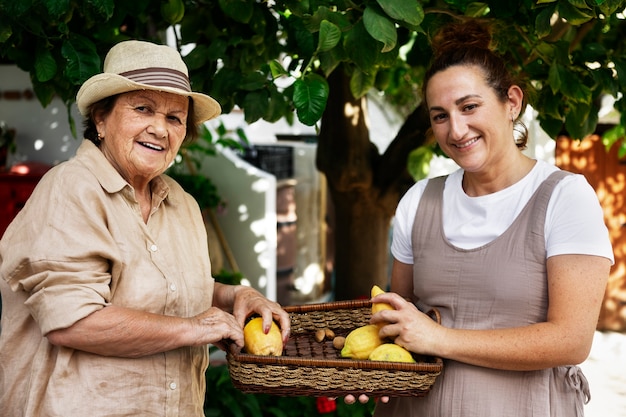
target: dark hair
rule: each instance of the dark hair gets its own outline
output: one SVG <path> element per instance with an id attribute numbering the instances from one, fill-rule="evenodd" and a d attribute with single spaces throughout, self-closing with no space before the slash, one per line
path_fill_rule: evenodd
<path id="1" fill-rule="evenodd" d="M 462 19 L 443 26 L 432 39 L 433 59 L 431 65 L 425 74 L 422 90 L 424 100 L 426 100 L 426 88 L 431 78 L 439 72 L 454 66 L 475 66 L 481 69 L 487 83 L 494 91 L 499 100 L 504 103 L 508 100 L 508 91 L 511 86 L 516 85 L 520 87 L 524 93 L 521 111 L 516 122 L 516 130 L 518 134 L 516 141 L 517 148 L 525 149 L 528 138 L 528 130 L 519 119 L 526 107 L 527 103 L 525 83 L 508 68 L 507 63 L 503 57 L 495 53 L 493 49 L 492 27 L 488 24 L 477 19 Z"/>
<path id="2" fill-rule="evenodd" d="M 99 140 L 95 122 L 97 114 L 101 117 L 107 116 L 112 110 L 120 94 L 109 96 L 90 105 L 88 109 L 88 115 L 83 122 L 84 132 L 84 138 L 93 142 L 96 146 L 100 147 L 100 138 Z M 195 141 L 199 135 L 198 125 L 195 116 L 193 99 L 189 98 L 189 104 L 187 121 L 186 126 L 186 136 L 183 142 L 185 144 Z"/>

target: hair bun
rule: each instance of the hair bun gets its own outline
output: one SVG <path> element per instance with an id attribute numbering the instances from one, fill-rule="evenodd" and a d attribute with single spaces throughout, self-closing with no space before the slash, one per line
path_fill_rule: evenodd
<path id="1" fill-rule="evenodd" d="M 444 55 L 460 49 L 466 49 L 473 48 L 490 50 L 490 46 L 492 41 L 491 31 L 488 25 L 473 19 L 471 20 L 465 20 L 448 24 L 443 27 L 439 31 L 433 38 L 431 43 L 435 56 Z"/>

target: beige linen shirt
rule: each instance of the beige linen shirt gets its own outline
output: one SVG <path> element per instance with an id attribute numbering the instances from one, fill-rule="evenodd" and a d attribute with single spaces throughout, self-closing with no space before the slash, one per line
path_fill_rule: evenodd
<path id="1" fill-rule="evenodd" d="M 161 176 L 152 182 L 153 206 L 148 223 L 144 223 L 132 188 L 109 163 L 97 147 L 85 139 L 79 148 L 76 157 L 55 167 L 44 176 L 25 206 L 6 231 L 0 243 L 0 288 L 3 304 L 0 338 L 0 414 L 5 417 L 166 416 L 199 417 L 204 416 L 205 371 L 208 364 L 208 347 L 187 347 L 135 359 L 101 356 L 50 344 L 45 336 L 50 331 L 67 327 L 107 305 L 116 305 L 169 316 L 191 317 L 211 307 L 214 285 L 210 265 L 205 228 L 199 207 L 193 198 L 169 177 Z"/>

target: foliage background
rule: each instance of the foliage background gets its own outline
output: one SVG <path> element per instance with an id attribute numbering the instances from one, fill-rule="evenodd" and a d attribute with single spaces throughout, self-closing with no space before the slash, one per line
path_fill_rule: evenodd
<path id="1" fill-rule="evenodd" d="M 336 299 L 353 298 L 367 294 L 373 283 L 383 287 L 387 284 L 389 226 L 398 201 L 418 177 L 424 176 L 428 160 L 437 150 L 428 137 L 429 121 L 425 115 L 420 93 L 423 74 L 431 59 L 430 35 L 444 23 L 463 17 L 482 18 L 495 24 L 496 50 L 510 58 L 511 69 L 527 77 L 531 102 L 542 128 L 553 138 L 563 133 L 578 140 L 595 131 L 603 98 L 608 95 L 615 99 L 615 108 L 621 115 L 619 124 L 604 136 L 608 147 L 617 141 L 626 155 L 624 140 L 626 67 L 624 0 L 257 0 L 0 0 L 0 61 L 15 64 L 30 73 L 35 93 L 45 107 L 56 93 L 69 107 L 81 82 L 100 71 L 103 57 L 113 44 L 131 38 L 164 42 L 165 30 L 175 24 L 175 45 L 184 50 L 193 88 L 207 93 L 218 99 L 225 113 L 241 107 L 248 123 L 263 119 L 272 123 L 282 118 L 301 121 L 319 128 L 316 167 L 325 176 L 334 210 Z M 380 152 L 372 142 L 366 117 L 368 96 L 381 96 L 406 119 L 387 148 Z"/>

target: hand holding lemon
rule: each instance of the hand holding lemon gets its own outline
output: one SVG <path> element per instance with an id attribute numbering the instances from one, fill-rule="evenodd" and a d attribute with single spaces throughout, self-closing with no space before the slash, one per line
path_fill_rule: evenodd
<path id="1" fill-rule="evenodd" d="M 266 334 L 263 329 L 263 321 L 262 317 L 256 317 L 249 321 L 244 327 L 244 348 L 247 353 L 257 355 L 264 355 L 281 356 L 283 351 L 283 345 L 282 336 L 279 328 L 274 321 L 268 333 Z"/>

